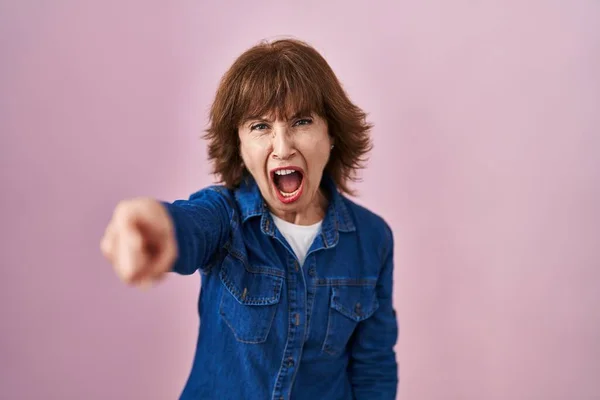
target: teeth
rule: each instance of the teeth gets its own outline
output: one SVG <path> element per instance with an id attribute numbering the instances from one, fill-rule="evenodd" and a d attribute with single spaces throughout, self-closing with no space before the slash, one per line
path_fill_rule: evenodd
<path id="1" fill-rule="evenodd" d="M 292 173 L 296 171 L 295 170 L 289 169 L 281 169 L 283 170 L 279 170 L 275 171 L 275 174 L 280 175 L 287 175 Z"/>
<path id="2" fill-rule="evenodd" d="M 281 176 L 288 175 L 297 172 L 296 170 L 292 169 L 282 169 L 275 171 L 274 174 Z M 279 190 L 280 193 L 283 197 L 288 198 L 295 196 L 299 193 L 300 189 L 300 186 L 298 189 L 291 193 L 289 193 Z"/>
<path id="3" fill-rule="evenodd" d="M 299 192 L 300 188 L 291 193 L 287 193 L 280 190 L 279 192 L 283 195 L 282 196 L 286 197 L 290 197 L 294 196 Z"/>

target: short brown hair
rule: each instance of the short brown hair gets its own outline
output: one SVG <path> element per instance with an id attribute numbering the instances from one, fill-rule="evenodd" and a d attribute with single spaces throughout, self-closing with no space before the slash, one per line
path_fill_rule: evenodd
<path id="1" fill-rule="evenodd" d="M 366 113 L 351 102 L 333 71 L 324 58 L 312 47 L 305 42 L 293 39 L 284 39 L 271 42 L 264 41 L 244 52 L 223 76 L 210 111 L 208 128 L 204 137 L 208 142 L 208 156 L 214 167 L 213 171 L 227 187 L 237 187 L 245 174 L 239 148 L 238 126 L 244 119 L 273 114 L 277 117 L 288 118 L 295 114 L 315 113 L 326 120 L 329 133 L 335 145 L 325 170 L 334 180 L 342 192 L 353 194 L 347 182 L 357 180 L 356 171 L 364 166 L 366 155 L 372 148 L 369 132 L 373 125 L 366 122 Z"/>

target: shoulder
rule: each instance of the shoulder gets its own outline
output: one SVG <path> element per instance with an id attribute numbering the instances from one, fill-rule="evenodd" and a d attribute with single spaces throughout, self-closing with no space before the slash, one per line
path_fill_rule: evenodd
<path id="1" fill-rule="evenodd" d="M 223 185 L 213 184 L 215 185 L 210 185 L 197 190 L 190 195 L 190 200 L 195 198 L 199 198 L 205 196 L 215 196 L 215 195 L 228 197 L 232 195 L 232 190 Z"/>
<path id="2" fill-rule="evenodd" d="M 358 204 L 343 195 L 342 200 L 352 218 L 359 236 L 367 240 L 372 241 L 373 245 L 378 247 L 379 254 L 383 256 L 388 252 L 393 250 L 394 241 L 392 229 L 389 224 L 382 216 L 371 210 L 363 206 Z"/>
<path id="3" fill-rule="evenodd" d="M 356 226 L 357 230 L 368 229 L 385 236 L 391 234 L 391 227 L 383 217 L 375 212 L 363 206 L 356 203 L 345 196 L 341 196 L 344 204 L 350 213 Z"/>
<path id="4" fill-rule="evenodd" d="M 204 209 L 216 211 L 223 211 L 228 215 L 232 215 L 235 205 L 234 195 L 232 190 L 222 185 L 210 185 L 191 193 L 187 199 L 180 199 L 173 202 L 174 205 L 185 208 L 200 209 Z"/>
<path id="5" fill-rule="evenodd" d="M 232 190 L 228 188 L 223 185 L 211 185 L 200 189 L 192 193 L 189 197 L 189 201 L 200 201 L 205 200 L 212 201 L 224 201 L 228 202 L 234 200 L 234 195 Z"/>

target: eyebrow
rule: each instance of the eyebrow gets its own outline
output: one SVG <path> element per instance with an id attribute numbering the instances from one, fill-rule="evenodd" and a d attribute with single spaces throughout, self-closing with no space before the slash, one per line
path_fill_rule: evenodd
<path id="1" fill-rule="evenodd" d="M 262 122 L 268 122 L 270 123 L 274 121 L 263 116 L 248 116 L 242 120 L 242 125 L 244 125 L 251 121 Z M 287 120 L 291 120 L 296 119 L 302 117 L 312 117 L 312 113 L 310 112 L 297 112 Z"/>

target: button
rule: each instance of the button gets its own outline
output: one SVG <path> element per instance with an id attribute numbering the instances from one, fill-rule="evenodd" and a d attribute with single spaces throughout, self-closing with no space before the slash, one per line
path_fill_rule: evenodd
<path id="1" fill-rule="evenodd" d="M 316 273 L 315 268 L 310 268 L 308 272 L 311 277 L 315 277 L 316 275 Z"/>
<path id="2" fill-rule="evenodd" d="M 360 315 L 362 312 L 362 307 L 360 303 L 357 303 L 355 306 L 355 312 Z"/>
<path id="3" fill-rule="evenodd" d="M 291 357 L 289 357 L 286 361 L 286 365 L 289 369 L 290 368 L 294 366 L 294 359 Z"/>
<path id="4" fill-rule="evenodd" d="M 299 264 L 298 262 L 294 262 L 294 267 L 296 272 L 300 271 L 299 270 Z"/>

